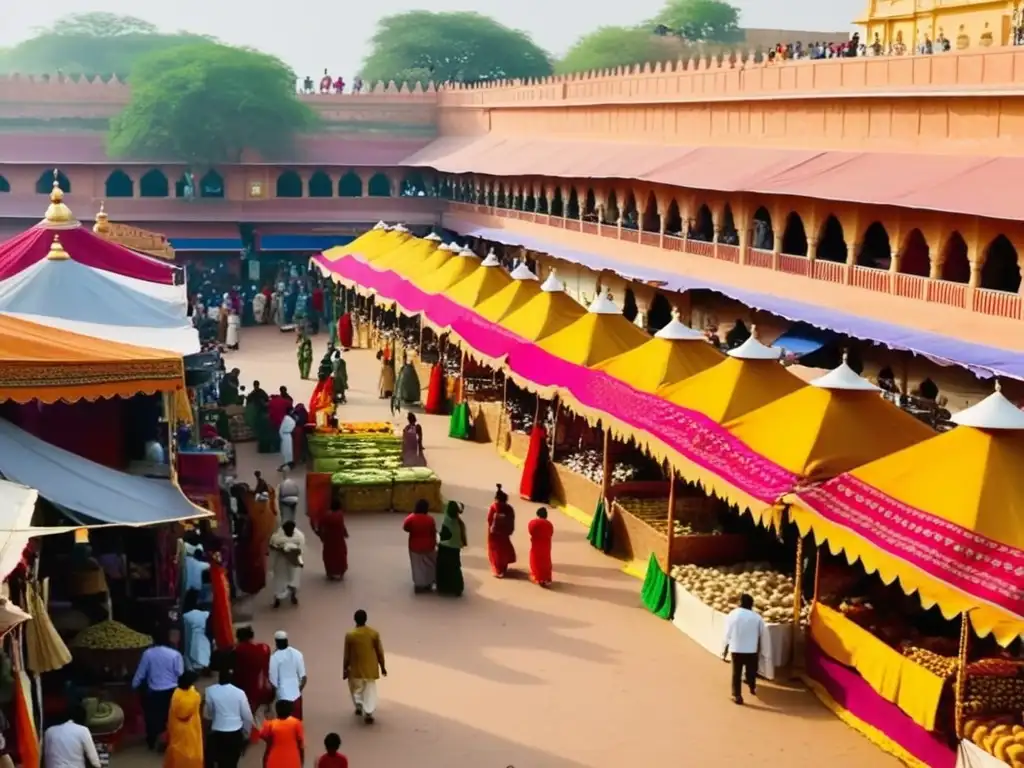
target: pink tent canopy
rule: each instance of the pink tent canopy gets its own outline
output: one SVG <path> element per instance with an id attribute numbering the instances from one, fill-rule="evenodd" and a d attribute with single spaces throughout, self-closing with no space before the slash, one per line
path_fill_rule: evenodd
<path id="1" fill-rule="evenodd" d="M 86 266 L 145 282 L 174 285 L 177 268 L 103 239 L 78 222 L 63 202 L 63 192 L 56 185 L 50 196 L 50 205 L 43 220 L 28 230 L 0 245 L 0 281 L 8 279 L 46 258 L 52 246 L 55 232 L 59 234 L 61 243 L 67 251 L 75 254 L 75 260 Z"/>

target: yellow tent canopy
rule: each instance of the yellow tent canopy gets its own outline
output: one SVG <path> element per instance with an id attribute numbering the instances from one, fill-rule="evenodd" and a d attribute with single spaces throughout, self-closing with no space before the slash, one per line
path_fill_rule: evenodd
<path id="1" fill-rule="evenodd" d="M 975 629 L 982 637 L 991 633 L 1005 646 L 1024 633 L 1024 618 L 957 587 L 955 577 L 947 581 L 933 574 L 948 571 L 964 580 L 972 578 L 962 568 L 999 569 L 985 556 L 986 545 L 978 541 L 982 561 L 935 540 L 936 556 L 920 551 L 922 544 L 882 530 L 863 530 L 860 516 L 845 513 L 851 492 L 870 501 L 874 512 L 872 524 L 898 526 L 921 512 L 920 523 L 928 530 L 943 530 L 941 520 L 953 525 L 944 534 L 955 541 L 954 531 L 968 532 L 1017 551 L 992 554 L 1007 564 L 1024 558 L 1024 439 L 1024 414 L 998 391 L 985 400 L 953 417 L 960 426 L 863 465 L 824 485 L 788 497 L 791 518 L 804 533 L 812 529 L 819 542 L 827 541 L 833 553 L 844 552 L 851 563 L 860 560 L 868 573 L 877 572 L 886 584 L 898 579 L 905 593 L 917 592 L 926 609 L 936 604 L 948 619 L 968 611 Z M 927 559 L 929 572 L 914 564 L 914 559 Z M 979 578 L 975 584 L 995 587 L 990 579 Z M 894 554 L 890 548 L 909 550 L 906 558 Z M 874 535 L 883 540 L 885 549 L 870 540 Z"/>
<path id="2" fill-rule="evenodd" d="M 504 270 L 496 256 L 491 252 L 475 271 L 455 285 L 446 293 L 447 297 L 454 302 L 468 308 L 473 309 L 501 290 L 512 282 L 509 276 Z"/>
<path id="3" fill-rule="evenodd" d="M 399 224 L 376 242 L 362 248 L 360 253 L 367 262 L 373 263 L 391 253 L 398 247 L 411 240 L 418 241 L 403 224 Z M 347 250 L 351 253 L 355 252 L 350 243 Z"/>
<path id="4" fill-rule="evenodd" d="M 591 367 L 646 343 L 650 338 L 645 332 L 625 318 L 610 297 L 600 293 L 589 307 L 587 313 L 571 324 L 539 342 L 537 346 L 564 360 L 582 366 Z"/>
<path id="5" fill-rule="evenodd" d="M 548 337 L 574 322 L 586 314 L 586 309 L 566 294 L 553 270 L 541 286 L 537 295 L 506 316 L 499 324 L 527 341 L 535 342 Z"/>
<path id="6" fill-rule="evenodd" d="M 678 313 L 674 312 L 672 320 L 651 339 L 638 347 L 600 363 L 597 368 L 643 392 L 653 393 L 665 386 L 681 381 L 723 362 L 727 358 L 709 343 L 701 333 L 688 327 L 679 320 Z"/>
<path id="7" fill-rule="evenodd" d="M 540 293 L 540 285 L 535 275 L 527 268 L 525 264 L 521 263 L 510 273 L 510 283 L 474 308 L 478 315 L 494 323 L 498 323 L 531 300 Z"/>
<path id="8" fill-rule="evenodd" d="M 419 272 L 420 277 L 413 280 L 422 291 L 429 294 L 443 294 L 464 279 L 481 266 L 481 259 L 467 247 L 451 258 L 438 270 L 432 273 Z"/>
<path id="9" fill-rule="evenodd" d="M 753 335 L 740 346 L 729 352 L 727 358 L 719 364 L 672 385 L 663 387 L 656 393 L 668 401 L 702 414 L 718 424 L 723 424 L 806 386 L 804 382 L 789 372 L 778 362 L 780 351 L 763 345 Z"/>
<path id="10" fill-rule="evenodd" d="M 382 255 L 372 261 L 372 267 L 379 271 L 393 271 L 397 272 L 399 267 L 407 264 L 412 265 L 420 263 L 436 250 L 441 241 L 437 235 L 432 235 L 425 238 L 410 237 L 397 247 Z"/>
<path id="11" fill-rule="evenodd" d="M 454 254 L 451 244 L 441 244 L 428 256 L 423 261 L 415 262 L 405 262 L 395 266 L 394 271 L 406 279 L 415 283 L 418 278 L 433 274 L 453 258 Z"/>
<path id="12" fill-rule="evenodd" d="M 378 248 L 391 248 L 395 234 L 394 230 L 381 220 L 370 230 L 364 233 L 345 246 L 336 246 L 327 250 L 323 254 L 325 258 L 331 261 L 337 261 L 349 254 L 358 254 L 366 256 L 377 253 Z"/>

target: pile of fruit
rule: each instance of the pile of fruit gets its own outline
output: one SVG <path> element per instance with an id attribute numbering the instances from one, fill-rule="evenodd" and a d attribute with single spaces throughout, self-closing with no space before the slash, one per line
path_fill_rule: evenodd
<path id="1" fill-rule="evenodd" d="M 338 426 L 338 433 L 344 435 L 368 435 L 372 434 L 389 435 L 393 435 L 394 431 L 394 426 L 389 422 L 341 422 Z"/>
<path id="2" fill-rule="evenodd" d="M 667 535 L 668 498 L 643 498 L 619 497 L 616 501 L 626 511 L 647 524 L 660 533 Z M 673 536 L 680 537 L 723 533 L 718 525 L 702 525 L 689 520 L 685 522 L 677 518 L 683 513 L 681 500 L 677 499 L 675 513 L 673 521 Z"/>
<path id="3" fill-rule="evenodd" d="M 765 562 L 745 562 L 729 566 L 705 567 L 693 565 L 672 566 L 671 575 L 682 587 L 712 608 L 726 614 L 738 606 L 740 596 L 745 593 L 754 597 L 755 608 L 769 624 L 792 624 L 795 586 L 792 576 L 772 570 L 771 565 Z M 810 605 L 804 605 L 801 612 L 803 621 L 808 621 Z"/>
<path id="4" fill-rule="evenodd" d="M 511 431 L 521 433 L 528 433 L 533 429 L 535 409 L 533 405 L 526 402 L 526 397 L 521 401 L 514 401 L 508 402 L 506 408 L 508 415 Z"/>
<path id="5" fill-rule="evenodd" d="M 968 676 L 964 700 L 964 711 L 969 715 L 980 715 L 990 713 L 1024 712 L 1024 678 L 996 676 Z"/>
<path id="6" fill-rule="evenodd" d="M 1024 726 L 1013 722 L 1013 717 L 1009 717 L 984 720 L 980 719 L 970 719 L 965 723 L 964 737 L 998 759 L 1014 768 L 1024 768 Z"/>
<path id="7" fill-rule="evenodd" d="M 389 485 L 397 483 L 413 483 L 440 482 L 438 477 L 434 471 L 425 467 L 399 467 L 392 469 L 367 468 L 351 469 L 347 468 L 333 473 L 331 477 L 332 485 L 363 485 L 367 486 L 382 485 Z"/>
<path id="8" fill-rule="evenodd" d="M 903 655 L 912 661 L 941 678 L 950 678 L 956 673 L 958 660 L 954 657 L 944 656 L 927 649 L 911 645 L 902 648 Z"/>
<path id="9" fill-rule="evenodd" d="M 558 457 L 558 463 L 600 485 L 603 480 L 603 451 L 594 449 L 584 449 L 568 455 Z M 615 484 L 627 482 L 637 479 L 642 471 L 632 463 L 618 462 L 613 465 L 611 483 Z"/>
<path id="10" fill-rule="evenodd" d="M 110 620 L 106 620 L 93 625 L 78 633 L 72 641 L 71 646 L 78 649 L 89 650 L 103 650 L 112 651 L 145 649 L 153 644 L 153 638 L 147 635 L 135 631 L 120 622 Z"/>

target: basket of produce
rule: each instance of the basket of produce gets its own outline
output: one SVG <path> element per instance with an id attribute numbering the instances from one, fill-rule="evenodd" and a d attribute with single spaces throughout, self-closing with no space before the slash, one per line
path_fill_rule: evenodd
<path id="1" fill-rule="evenodd" d="M 395 511 L 406 513 L 412 512 L 418 500 L 425 499 L 428 503 L 431 512 L 440 512 L 442 503 L 441 492 L 441 481 L 433 471 L 427 468 L 419 467 L 401 468 L 395 472 L 395 481 L 392 498 L 392 505 Z"/>
<path id="2" fill-rule="evenodd" d="M 705 567 L 694 565 L 672 566 L 671 576 L 687 591 L 718 612 L 726 614 L 737 606 L 740 595 L 747 593 L 754 598 L 755 608 L 768 624 L 791 624 L 793 620 L 795 585 L 792 577 L 773 570 L 768 562 L 745 562 L 729 566 Z M 801 611 L 802 623 L 807 621 L 810 611 L 810 604 L 803 606 Z"/>
<path id="3" fill-rule="evenodd" d="M 133 673 L 144 651 L 153 644 L 153 637 L 135 631 L 120 622 L 108 620 L 93 625 L 79 632 L 71 642 L 70 649 L 76 662 L 98 673 L 106 673 L 116 678 Z"/>
<path id="4" fill-rule="evenodd" d="M 373 470 L 353 470 L 335 473 L 332 477 L 332 485 L 336 487 L 338 496 L 343 508 L 346 512 L 369 512 L 386 511 L 392 509 L 393 473 L 389 471 Z"/>

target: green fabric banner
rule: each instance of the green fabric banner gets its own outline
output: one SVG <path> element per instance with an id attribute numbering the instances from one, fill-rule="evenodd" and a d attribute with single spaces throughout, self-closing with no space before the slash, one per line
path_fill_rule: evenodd
<path id="1" fill-rule="evenodd" d="M 461 403 L 454 406 L 450 416 L 449 437 L 462 440 L 470 440 L 471 432 L 468 403 Z"/>
<path id="2" fill-rule="evenodd" d="M 662 571 L 655 555 L 651 554 L 649 561 L 646 574 L 641 593 L 641 599 L 644 606 L 652 613 L 662 619 L 671 620 L 674 614 L 674 594 L 671 577 Z"/>
<path id="3" fill-rule="evenodd" d="M 590 545 L 606 554 L 611 554 L 613 543 L 613 529 L 610 521 L 605 511 L 605 503 L 603 498 L 598 501 L 587 537 Z"/>

